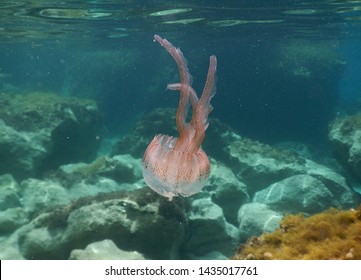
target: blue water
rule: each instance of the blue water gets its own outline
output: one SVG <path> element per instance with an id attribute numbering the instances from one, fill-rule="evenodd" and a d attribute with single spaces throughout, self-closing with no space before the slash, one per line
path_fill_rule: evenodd
<path id="1" fill-rule="evenodd" d="M 194 87 L 200 92 L 206 72 L 209 55 L 216 54 L 219 60 L 217 94 L 213 101 L 215 109 L 212 115 L 231 125 L 246 136 L 268 142 L 289 141 L 320 141 L 325 135 L 329 121 L 340 111 L 359 111 L 360 66 L 360 3 L 355 1 L 248 1 L 139 1 L 68 1 L 59 4 L 55 1 L 5 1 L 0 4 L 0 36 L 1 42 L 0 71 L 5 74 L 0 83 L 1 91 L 24 92 L 41 91 L 73 96 L 94 98 L 98 101 L 102 109 L 108 134 L 114 134 L 126 131 L 138 117 L 156 107 L 176 106 L 177 96 L 164 90 L 167 83 L 178 81 L 175 64 L 158 45 L 153 42 L 153 34 L 159 34 L 181 48 L 189 61 L 189 68 L 194 78 Z M 315 55 L 311 58 L 312 78 L 290 81 L 287 73 L 282 76 L 282 71 L 290 70 L 291 64 L 277 68 L 282 60 L 282 48 L 297 41 L 301 50 L 310 47 L 320 48 L 324 47 L 338 55 L 345 65 L 337 70 L 331 62 L 325 74 Z"/>
<path id="2" fill-rule="evenodd" d="M 355 38 L 352 40 L 345 40 L 342 45 L 340 52 L 347 62 L 347 67 L 340 81 L 339 85 L 340 103 L 339 105 L 340 109 L 345 110 L 350 113 L 355 112 L 359 112 L 361 103 L 360 104 L 361 81 L 360 77 L 361 61 L 359 58 L 361 57 L 361 53 L 360 46 L 361 42 L 360 38 Z"/>

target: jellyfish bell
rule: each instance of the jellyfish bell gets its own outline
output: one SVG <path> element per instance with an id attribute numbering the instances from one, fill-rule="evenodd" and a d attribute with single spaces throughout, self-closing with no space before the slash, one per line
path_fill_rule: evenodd
<path id="1" fill-rule="evenodd" d="M 156 192 L 172 200 L 174 196 L 180 195 L 186 197 L 200 192 L 204 186 L 209 175 L 210 167 L 209 159 L 203 150 L 200 148 L 195 152 L 190 152 L 186 150 L 178 150 L 176 146 L 178 139 L 170 136 L 157 134 L 154 138 L 144 153 L 143 164 L 143 177 L 148 186 Z"/>

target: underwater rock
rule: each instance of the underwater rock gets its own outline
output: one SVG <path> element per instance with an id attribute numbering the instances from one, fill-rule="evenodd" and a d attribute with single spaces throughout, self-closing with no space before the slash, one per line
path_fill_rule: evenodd
<path id="1" fill-rule="evenodd" d="M 10 208 L 20 207 L 21 205 L 19 194 L 19 188 L 17 183 L 14 179 L 10 174 L 5 174 L 0 176 L 0 211 L 2 211 L 6 210 Z"/>
<path id="2" fill-rule="evenodd" d="M 346 66 L 346 62 L 345 60 L 332 44 L 322 41 L 317 42 L 313 41 L 291 39 L 283 43 L 279 45 L 279 46 L 275 61 L 273 61 L 272 68 L 276 71 L 281 71 L 283 75 L 294 79 L 298 77 L 300 78 L 312 80 L 318 78 L 323 74 L 323 79 L 326 76 L 337 77 L 342 73 Z"/>
<path id="3" fill-rule="evenodd" d="M 10 208 L 4 211 L 0 211 L 0 234 L 7 234 L 12 232 L 13 231 L 29 222 L 28 216 L 24 209 L 20 207 L 16 207 L 14 208 Z"/>
<path id="4" fill-rule="evenodd" d="M 275 232 L 263 234 L 262 236 L 250 238 L 246 243 L 240 246 L 237 254 L 232 258 L 237 260 L 244 259 L 250 259 L 254 260 L 265 259 L 269 259 L 288 260 L 293 259 L 297 260 L 301 259 L 312 260 L 334 260 L 338 259 L 351 260 L 361 260 L 361 245 L 360 241 L 361 231 L 361 210 L 360 206 L 357 210 L 353 209 L 346 211 L 331 209 L 307 218 L 302 215 L 287 215 L 282 221 L 279 227 Z"/>
<path id="5" fill-rule="evenodd" d="M 4 175 L 0 175 L 0 188 L 4 187 L 16 190 L 20 190 L 19 189 L 18 183 L 15 180 L 13 176 L 10 174 L 2 174 Z"/>
<path id="6" fill-rule="evenodd" d="M 69 184 L 85 179 L 93 178 L 95 180 L 99 177 L 105 177 L 119 182 L 120 183 L 126 183 L 133 184 L 142 179 L 141 161 L 132 157 L 131 155 L 127 154 L 111 157 L 102 156 L 90 163 L 78 163 L 63 165 L 50 175 L 50 177 L 65 181 Z"/>
<path id="7" fill-rule="evenodd" d="M 20 252 L 18 244 L 18 235 L 16 230 L 15 232 L 8 237 L 1 240 L 0 241 L 0 259 L 3 260 L 21 260 L 25 259 L 21 253 Z M 20 228 L 26 228 L 26 224 L 24 226 Z"/>
<path id="8" fill-rule="evenodd" d="M 191 210 L 188 215 L 190 236 L 185 245 L 185 249 L 186 253 L 194 256 L 205 255 L 213 251 L 218 251 L 227 256 L 233 253 L 235 249 L 235 245 L 238 243 L 239 237 L 238 229 L 226 221 L 223 215 L 222 209 L 208 198 L 201 198 L 193 201 L 191 205 Z"/>
<path id="9" fill-rule="evenodd" d="M 107 239 L 102 241 L 96 242 L 90 244 L 83 250 L 76 249 L 71 252 L 69 260 L 144 260 L 144 256 L 136 251 L 125 251 L 120 249 L 116 246 L 112 240 Z"/>
<path id="10" fill-rule="evenodd" d="M 109 159 L 109 164 L 108 162 L 107 168 L 105 168 L 98 173 L 99 175 L 110 178 L 117 181 L 117 182 L 133 184 L 142 179 L 142 168 L 140 160 L 135 158 L 128 154 L 124 154 L 122 155 L 118 155 L 113 157 Z"/>
<path id="11" fill-rule="evenodd" d="M 77 163 L 60 166 L 57 170 L 48 175 L 48 178 L 53 181 L 57 182 L 66 187 L 68 193 L 72 200 L 88 196 L 94 196 L 100 193 L 106 193 L 120 191 L 129 191 L 141 188 L 145 185 L 141 175 L 141 161 L 135 159 L 129 155 L 119 155 L 112 158 L 101 156 L 89 164 L 83 163 Z"/>
<path id="12" fill-rule="evenodd" d="M 259 142 L 250 140 L 250 139 L 242 137 L 241 136 L 238 131 L 237 131 L 230 126 L 216 118 L 210 118 L 209 120 L 210 126 L 207 131 L 207 137 L 204 142 L 203 147 L 209 154 L 213 158 L 224 163 L 233 170 L 233 162 L 230 158 L 229 153 L 228 146 L 235 142 L 239 141 L 243 141 L 256 144 L 255 145 L 259 144 Z"/>
<path id="13" fill-rule="evenodd" d="M 114 145 L 111 155 L 129 154 L 136 158 L 142 158 L 145 150 L 149 143 L 154 137 L 156 135 L 160 133 L 170 135 L 177 135 L 178 133 L 176 128 L 175 115 L 176 110 L 173 108 L 156 108 L 149 113 L 145 115 L 139 120 L 135 124 L 133 128 L 130 133 L 123 137 Z"/>
<path id="14" fill-rule="evenodd" d="M 252 196 L 257 191 L 272 183 L 279 181 L 286 178 L 298 174 L 306 173 L 306 160 L 291 151 L 278 149 L 255 141 L 239 137 L 239 139 L 230 143 L 225 149 L 229 157 L 229 165 L 238 177 L 246 184 L 249 192 Z"/>
<path id="15" fill-rule="evenodd" d="M 346 207 L 357 204 L 357 195 L 353 192 L 343 176 L 337 173 L 333 170 L 325 166 L 308 159 L 302 157 L 291 151 L 274 148 L 268 145 L 242 138 L 233 142 L 226 146 L 225 151 L 229 153 L 229 157 L 228 164 L 239 179 L 247 185 L 248 193 L 252 196 L 257 192 L 275 183 L 296 175 L 308 174 L 321 181 L 330 190 L 332 194 L 338 196 L 338 200 Z"/>
<path id="16" fill-rule="evenodd" d="M 22 205 L 19 186 L 12 176 L 9 174 L 5 174 L 0 176 L 0 234 L 6 234 L 10 233 L 21 226 L 28 222 L 28 218 L 27 213 L 23 210 Z"/>
<path id="17" fill-rule="evenodd" d="M 272 210 L 265 204 L 254 202 L 250 203 L 246 203 L 239 209 L 238 214 L 239 229 L 240 235 L 240 240 L 243 241 L 247 240 L 249 237 L 259 235 L 265 232 L 271 232 L 275 230 L 278 226 L 283 217 L 280 213 Z"/>
<path id="18" fill-rule="evenodd" d="M 210 194 L 213 202 L 221 207 L 223 211 L 224 216 L 228 222 L 234 225 L 238 225 L 237 218 L 237 213 L 242 204 L 246 203 L 250 201 L 250 197 L 247 191 L 246 185 L 241 182 L 234 174 L 229 168 L 220 162 L 216 162 L 215 160 L 211 160 L 211 174 L 208 181 L 206 189 Z"/>
<path id="19" fill-rule="evenodd" d="M 297 151 L 275 147 L 242 137 L 233 129 L 217 119 L 211 118 L 207 136 L 204 142 L 203 149 L 212 157 L 211 172 L 205 191 L 210 192 L 213 201 L 223 208 L 225 218 L 233 224 L 237 224 L 236 217 L 239 208 L 243 203 L 248 202 L 247 197 L 252 197 L 257 192 L 266 188 L 275 183 L 297 175 L 307 174 L 322 182 L 344 207 L 349 207 L 358 204 L 344 177 L 328 167 L 317 163 L 303 156 Z M 175 133 L 173 110 L 156 109 L 138 121 L 135 127 L 130 134 L 116 145 L 113 152 L 123 154 L 130 153 L 135 157 L 141 157 L 147 142 L 158 132 Z M 228 192 L 232 193 L 238 188 L 239 200 L 232 194 L 225 198 L 220 198 Z M 156 124 L 155 128 L 150 124 L 151 120 Z M 232 199 L 232 203 L 227 202 L 227 198 Z"/>
<path id="20" fill-rule="evenodd" d="M 102 194 L 95 197 L 84 198 L 71 204 L 40 215 L 27 225 L 17 230 L 19 250 L 26 259 L 68 259 L 72 250 L 83 248 L 93 242 L 110 238 L 120 249 L 130 251 L 137 251 L 147 258 L 156 259 L 171 259 L 178 258 L 179 248 L 183 240 L 186 222 L 182 201 L 178 199 L 171 203 L 146 188 L 140 190 L 126 193 L 122 192 L 107 194 Z M 166 234 L 167 238 L 159 239 Z"/>
<path id="21" fill-rule="evenodd" d="M 119 140 L 113 147 L 111 155 L 116 155 L 129 154 L 136 158 L 142 158 L 145 149 L 154 136 L 160 133 L 168 135 L 178 135 L 175 118 L 176 110 L 173 108 L 156 108 L 147 114 L 141 117 L 134 125 L 133 129 L 126 135 Z M 231 127 L 214 118 L 210 118 L 209 121 L 210 124 L 207 130 L 207 136 L 202 145 L 203 149 L 213 158 L 226 162 L 228 158 L 227 152 L 224 151 L 224 147 L 241 138 Z"/>
<path id="22" fill-rule="evenodd" d="M 48 137 L 44 133 L 44 131 L 39 129 L 37 133 L 29 132 L 20 132 L 9 126 L 7 126 L 0 116 L 0 158 L 2 159 L 0 163 L 0 173 L 9 173 L 18 178 L 24 178 L 28 176 L 35 175 L 37 169 L 39 170 L 46 153 L 45 143 L 44 138 Z"/>
<path id="23" fill-rule="evenodd" d="M 275 147 L 280 149 L 283 150 L 288 150 L 294 152 L 298 155 L 304 158 L 313 159 L 314 156 L 313 155 L 310 149 L 306 144 L 299 142 L 280 142 L 275 145 Z"/>
<path id="24" fill-rule="evenodd" d="M 105 177 L 95 177 L 97 178 L 85 179 L 77 182 L 72 185 L 68 192 L 70 197 L 74 200 L 90 196 L 95 196 L 99 194 L 106 193 L 116 192 L 121 191 L 131 191 L 140 188 L 140 184 L 129 184 L 125 183 L 123 184 L 119 184 L 113 180 Z"/>
<path id="25" fill-rule="evenodd" d="M 305 165 L 300 165 L 288 166 L 289 172 L 286 177 L 282 172 L 278 173 L 281 179 L 284 175 L 285 178 L 280 180 L 272 179 L 277 181 L 267 187 L 259 190 L 253 194 L 252 203 L 244 204 L 240 209 L 238 213 L 238 219 L 241 239 L 244 240 L 252 236 L 271 231 L 275 229 L 284 214 L 301 212 L 310 215 L 322 211 L 330 207 L 347 208 L 360 204 L 360 196 L 352 190 L 347 183 L 344 177 L 326 167 L 309 160 L 305 160 Z M 277 174 L 278 169 L 269 169 L 270 175 L 273 170 Z M 263 177 L 267 179 L 273 178 L 270 176 Z M 292 172 L 297 175 L 288 176 Z M 271 166 L 277 167 L 274 162 Z M 256 169 L 249 169 L 253 171 Z"/>
<path id="26" fill-rule="evenodd" d="M 340 118 L 338 118 L 331 124 L 329 134 L 329 139 L 331 143 L 331 147 L 333 152 L 335 156 L 341 164 L 355 176 L 361 183 L 361 113 L 356 115 Z"/>
<path id="27" fill-rule="evenodd" d="M 315 214 L 331 207 L 342 208 L 348 208 L 357 205 L 356 195 L 348 188 L 345 180 L 342 185 L 335 182 L 324 181 L 320 178 L 314 177 L 310 175 L 304 174 L 302 175 L 296 175 L 275 183 L 264 189 L 256 193 L 253 198 L 253 202 L 266 204 L 271 209 L 283 213 L 300 213 Z"/>
<path id="28" fill-rule="evenodd" d="M 142 206 L 126 198 L 125 199 L 111 200 L 86 206 L 75 210 L 69 215 L 68 222 L 63 238 L 75 246 L 79 246 L 79 244 L 84 244 L 84 241 L 98 240 L 105 237 L 113 240 L 119 248 L 126 250 L 135 250 L 150 258 L 159 259 L 171 259 L 176 257 L 177 253 L 177 249 L 180 245 L 183 238 L 184 225 L 176 218 L 172 218 L 169 212 L 166 217 L 161 214 L 161 206 L 155 201 L 146 205 Z M 167 239 L 158 239 L 166 232 Z M 172 211 L 173 206 L 169 205 L 168 211 Z"/>
<path id="29" fill-rule="evenodd" d="M 95 156 L 98 148 L 102 125 L 100 113 L 95 102 L 83 99 L 64 97 L 49 93 L 12 94 L 5 93 L 0 95 L 0 103 L 1 107 L 0 116 L 1 135 L 0 140 L 0 155 L 5 161 L 0 164 L 0 173 L 10 173 L 17 178 L 23 179 L 30 176 L 40 176 L 46 171 L 56 168 L 62 164 L 81 161 L 89 161 Z"/>
<path id="30" fill-rule="evenodd" d="M 55 241 L 61 238 L 60 232 L 48 230 L 48 228 L 44 227 L 37 227 L 36 223 L 31 223 L 35 228 L 28 227 L 28 231 L 21 230 L 18 239 L 18 244 L 21 254 L 27 259 L 57 259 L 57 255 L 62 253 L 60 250 L 58 242 Z M 46 255 L 43 253 L 45 252 L 49 253 Z M 35 221 L 40 222 L 36 219 Z"/>
<path id="31" fill-rule="evenodd" d="M 71 199 L 68 193 L 64 187 L 58 183 L 50 180 L 27 179 L 22 182 L 21 186 L 23 194 L 21 199 L 22 205 L 27 212 L 31 214 L 34 214 L 49 210 L 59 206 L 63 206 L 70 203 Z"/>

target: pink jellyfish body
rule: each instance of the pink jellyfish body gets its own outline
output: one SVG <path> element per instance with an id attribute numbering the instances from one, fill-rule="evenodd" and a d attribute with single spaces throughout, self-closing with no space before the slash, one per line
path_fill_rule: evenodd
<path id="1" fill-rule="evenodd" d="M 149 187 L 159 194 L 172 200 L 174 196 L 181 195 L 185 197 L 198 193 L 204 186 L 210 171 L 210 165 L 209 160 L 205 152 L 200 147 L 205 137 L 205 131 L 208 126 L 208 115 L 213 109 L 210 103 L 211 98 L 216 94 L 215 79 L 217 61 L 215 56 L 211 56 L 206 82 L 201 96 L 198 100 L 197 94 L 191 85 L 191 76 L 188 70 L 186 61 L 180 49 L 173 46 L 171 43 L 155 34 L 154 39 L 169 52 L 176 62 L 179 70 L 181 83 L 170 84 L 166 87 L 171 90 L 180 90 L 180 98 L 176 116 L 176 123 L 179 134 L 178 138 L 160 134 L 156 135 L 145 151 L 143 159 L 143 176 L 145 181 Z M 189 101 L 192 107 L 192 117 L 189 123 L 186 122 L 187 112 Z"/>

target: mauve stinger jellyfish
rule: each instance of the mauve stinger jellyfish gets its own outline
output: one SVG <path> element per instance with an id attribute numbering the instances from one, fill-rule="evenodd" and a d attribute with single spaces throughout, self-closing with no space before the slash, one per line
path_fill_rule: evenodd
<path id="1" fill-rule="evenodd" d="M 160 134 L 156 135 L 145 151 L 143 159 L 143 176 L 145 181 L 149 187 L 159 194 L 172 200 L 174 196 L 181 195 L 185 197 L 198 193 L 204 186 L 209 175 L 210 169 L 210 165 L 208 157 L 204 151 L 200 147 L 205 137 L 205 132 L 208 126 L 208 116 L 213 108 L 210 103 L 211 98 L 216 94 L 215 79 L 217 61 L 214 55 L 210 57 L 210 62 L 206 82 L 201 97 L 198 99 L 197 95 L 191 84 L 192 79 L 187 67 L 187 63 L 180 49 L 173 46 L 171 43 L 155 34 L 154 39 L 169 52 L 176 62 L 180 75 L 180 83 L 170 84 L 166 87 L 171 90 L 180 90 L 180 98 L 176 116 L 176 123 L 179 134 L 178 138 Z M 192 117 L 189 123 L 186 122 L 187 110 L 189 101 L 192 107 Z"/>

